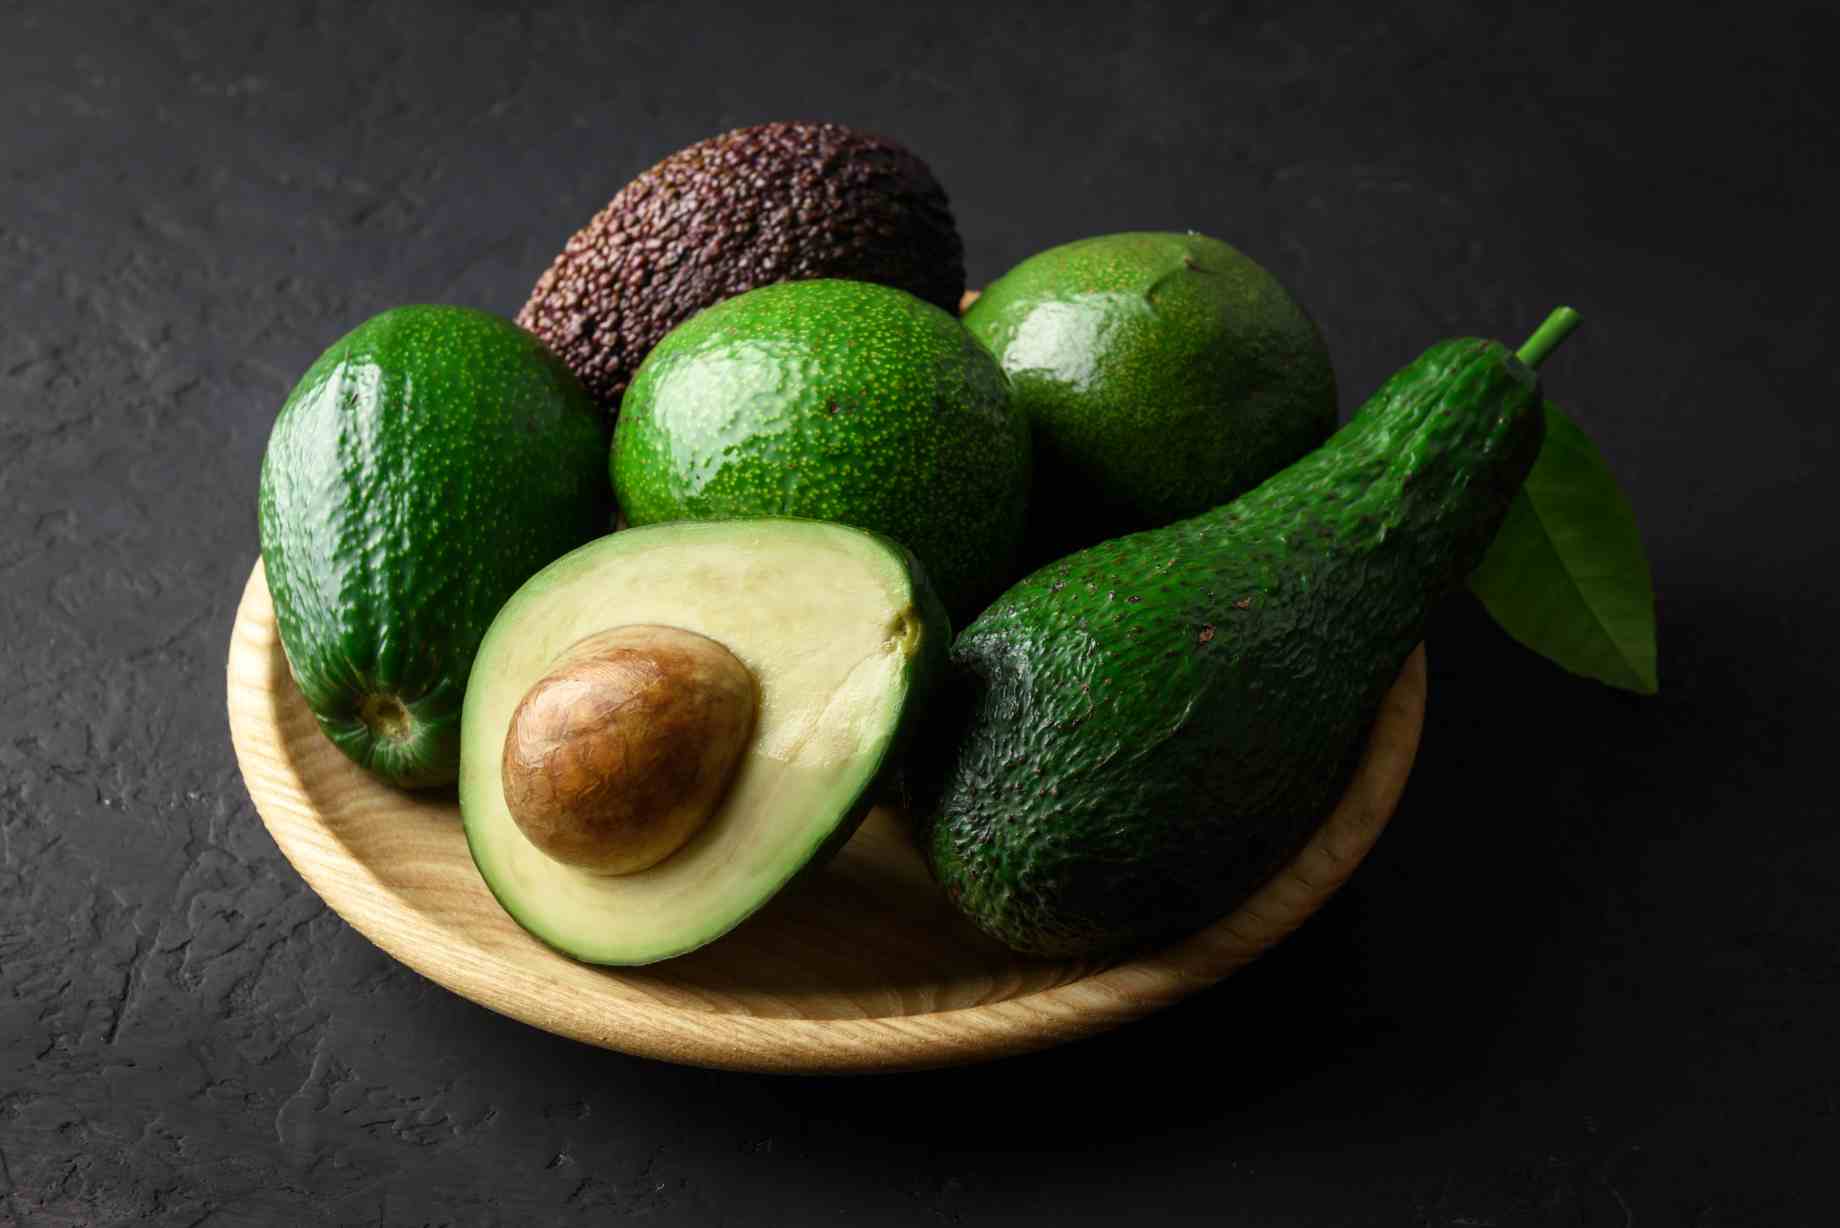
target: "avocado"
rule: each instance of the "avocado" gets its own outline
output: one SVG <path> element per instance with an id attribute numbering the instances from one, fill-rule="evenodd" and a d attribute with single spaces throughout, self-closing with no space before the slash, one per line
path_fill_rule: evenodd
<path id="1" fill-rule="evenodd" d="M 779 122 L 743 128 L 708 139 L 672 154 L 622 188 L 566 245 L 533 289 L 517 321 L 555 348 L 611 416 L 617 413 L 622 393 L 645 354 L 671 329 L 698 311 L 746 290 L 776 282 L 829 277 L 893 285 L 954 313 L 964 290 L 963 246 L 945 193 L 924 162 L 894 141 L 830 123 Z"/>
<path id="2" fill-rule="evenodd" d="M 955 679 L 939 717 L 936 794 L 925 803 L 920 836 L 933 874 L 967 917 L 1016 950 L 1053 957 L 1103 955 L 1200 926 L 1230 911 L 1302 845 L 1343 791 L 1384 694 L 1422 636 L 1430 604 L 1461 585 L 1487 547 L 1540 449 L 1543 422 L 1535 375 L 1498 343 L 1460 338 L 1440 343 L 1392 377 L 1330 442 L 1235 501 L 1186 521 L 1108 541 L 1043 568 L 1012 587 L 959 636 L 951 656 Z"/>
<path id="3" fill-rule="evenodd" d="M 1336 427 L 1337 399 L 1331 360 L 1316 326 L 1280 283 L 1254 261 L 1222 241 L 1194 233 L 1132 232 L 1075 241 L 1031 256 L 989 285 L 964 315 L 965 326 L 997 356 L 1034 431 L 1035 483 L 1024 555 L 1031 566 L 1104 539 L 1193 516 L 1236 497 L 1321 444 Z"/>
<path id="4" fill-rule="evenodd" d="M 691 950 L 721 936 L 848 839 L 900 756 L 950 643 L 944 612 L 911 554 L 883 537 L 833 524 L 791 518 L 682 523 L 626 529 L 583 546 L 537 573 L 503 606 L 481 646 L 466 696 L 459 800 L 469 847 L 484 880 L 510 915 L 544 942 L 580 960 L 603 964 L 645 964 Z M 680 797 L 695 795 L 699 812 L 660 860 L 608 857 L 646 844 Z M 657 646 L 661 627 L 701 661 L 702 681 Z M 655 801 L 632 805 L 625 786 L 654 789 Z M 534 806 L 526 784 L 533 771 L 545 793 Z M 610 773 L 616 780 L 603 799 L 587 796 Z M 546 694 L 560 697 L 564 712 L 543 715 Z M 712 739 L 722 752 L 698 764 Z"/>
<path id="5" fill-rule="evenodd" d="M 501 603 L 540 566 L 607 529 L 611 508 L 604 419 L 575 376 L 542 344 L 506 319 L 461 307 L 411 306 L 384 312 L 353 329 L 319 356 L 287 398 L 271 430 L 258 489 L 261 551 L 280 637 L 294 680 L 325 733 L 348 757 L 392 784 L 410 788 L 450 785 L 458 771 L 460 704 L 477 645 Z"/>
<path id="6" fill-rule="evenodd" d="M 774 515 L 819 518 L 868 528 L 899 540 L 919 557 L 955 620 L 968 618 L 1012 579 L 1030 481 L 1028 426 L 1012 405 L 1008 383 L 995 363 L 953 316 L 900 290 L 856 281 L 813 280 L 758 288 L 712 307 L 678 327 L 652 350 L 627 391 L 612 443 L 611 470 L 617 498 L 629 523 Z"/>

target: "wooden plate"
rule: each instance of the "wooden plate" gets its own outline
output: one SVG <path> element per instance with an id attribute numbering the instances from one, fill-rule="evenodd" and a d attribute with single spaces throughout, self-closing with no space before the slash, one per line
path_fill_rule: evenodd
<path id="1" fill-rule="evenodd" d="M 637 969 L 606 970 L 576 963 L 532 939 L 497 905 L 472 865 L 453 798 L 411 795 L 380 784 L 344 758 L 320 731 L 289 678 L 262 569 L 257 563 L 238 609 L 228 660 L 228 709 L 235 751 L 254 804 L 283 853 L 327 904 L 384 951 L 459 995 L 546 1030 L 624 1052 L 703 1066 L 775 1072 L 876 1071 L 958 1064 L 1040 1049 L 1117 1026 L 1177 1001 L 1238 969 L 1302 922 L 1336 890 L 1371 847 L 1395 806 L 1416 752 L 1426 688 L 1423 649 L 1415 652 L 1386 699 L 1358 771 L 1342 801 L 1302 853 L 1236 912 L 1199 934 L 1124 964 L 1050 962 L 1017 957 L 961 921 L 938 892 L 893 815 L 877 810 L 837 858 L 718 942 L 681 958 Z"/>

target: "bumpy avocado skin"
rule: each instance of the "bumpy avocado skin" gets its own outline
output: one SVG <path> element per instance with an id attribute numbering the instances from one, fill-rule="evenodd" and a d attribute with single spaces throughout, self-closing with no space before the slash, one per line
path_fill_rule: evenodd
<path id="1" fill-rule="evenodd" d="M 954 647 L 957 715 L 940 714 L 939 793 L 926 804 L 921 837 L 935 876 L 970 919 L 1017 950 L 1048 956 L 1101 955 L 1200 926 L 1229 912 L 1289 857 L 1327 815 L 1344 788 L 1382 698 L 1422 634 L 1429 604 L 1459 584 L 1480 558 L 1537 455 L 1543 431 L 1534 376 L 1497 343 L 1463 339 L 1441 343 L 1391 379 L 1329 443 L 1233 503 L 1171 526 L 1108 541 L 1037 571 L 1012 588 L 962 633 Z"/>
<path id="2" fill-rule="evenodd" d="M 603 416 L 572 373 L 538 341 L 503 318 L 455 307 L 413 305 L 374 316 L 334 344 L 309 369 L 280 410 L 263 459 L 258 506 L 262 555 L 281 641 L 295 681 L 326 734 L 347 756 L 392 784 L 410 788 L 449 785 L 458 773 L 460 703 L 477 645 L 500 606 L 522 582 L 556 557 L 607 530 L 612 505 L 605 467 L 607 432 Z"/>
<path id="3" fill-rule="evenodd" d="M 855 281 L 815 280 L 762 287 L 719 304 L 687 321 L 654 348 L 634 378 L 615 429 L 610 465 L 618 500 L 629 524 L 758 516 L 799 516 L 854 525 L 895 539 L 917 555 L 953 619 L 962 624 L 1011 579 L 1024 521 L 1031 465 L 1027 424 L 1012 404 L 1007 379 L 955 317 L 900 290 Z"/>
<path id="4" fill-rule="evenodd" d="M 787 123 L 741 128 L 682 149 L 641 174 L 571 239 L 537 283 L 517 319 L 559 353 L 610 415 L 617 414 L 622 393 L 645 354 L 671 329 L 701 309 L 760 285 L 813 278 L 842 278 L 890 284 L 954 313 L 964 290 L 963 246 L 945 192 L 924 162 L 901 145 L 833 123 Z"/>
<path id="5" fill-rule="evenodd" d="M 1136 232 L 1097 237 L 1055 247 L 1029 258 L 987 287 L 963 318 L 967 327 L 997 355 L 1034 430 L 1036 480 L 1024 558 L 1031 566 L 1101 540 L 1198 514 L 1240 495 L 1328 439 L 1336 420 L 1336 387 L 1328 351 L 1314 323 L 1272 275 L 1225 242 L 1195 234 Z"/>

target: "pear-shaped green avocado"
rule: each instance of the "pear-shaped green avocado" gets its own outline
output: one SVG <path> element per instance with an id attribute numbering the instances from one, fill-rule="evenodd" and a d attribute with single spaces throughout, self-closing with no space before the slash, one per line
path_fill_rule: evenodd
<path id="1" fill-rule="evenodd" d="M 740 294 L 694 316 L 665 337 L 642 363 L 622 402 L 611 453 L 612 478 L 622 510 L 631 524 L 769 516 L 807 517 L 852 525 L 892 537 L 918 556 L 956 624 L 966 621 L 1013 578 L 1029 485 L 1029 431 L 994 360 L 952 315 L 901 290 L 863 282 L 821 279 L 778 284 Z"/>
<path id="2" fill-rule="evenodd" d="M 1485 550 L 1540 449 L 1543 422 L 1534 374 L 1497 343 L 1464 339 L 1442 342 L 1392 378 L 1328 444 L 1231 503 L 1192 519 L 1103 543 L 1040 569 L 1009 590 L 961 634 L 953 650 L 958 699 L 939 713 L 938 793 L 925 808 L 922 842 L 935 876 L 970 919 L 1016 949 L 1049 956 L 1099 955 L 1202 925 L 1231 911 L 1309 837 L 1343 790 L 1383 696 L 1422 635 L 1430 603 L 1462 584 Z"/>
<path id="3" fill-rule="evenodd" d="M 289 396 L 271 430 L 258 491 L 261 547 L 279 635 L 295 681 L 327 736 L 349 757 L 390 783 L 410 788 L 450 784 L 458 774 L 460 705 L 476 649 L 498 608 L 526 579 L 555 558 L 607 529 L 611 509 L 604 418 L 576 377 L 536 339 L 505 319 L 462 307 L 410 306 L 384 312 L 347 333 L 315 362 Z"/>
<path id="4" fill-rule="evenodd" d="M 988 286 L 964 315 L 965 326 L 999 358 L 1034 433 L 1035 476 L 1024 557 L 1032 565 L 1110 537 L 1197 515 L 1242 493 L 1322 443 L 1335 428 L 1336 390 L 1330 359 L 1318 329 L 1282 285 L 1256 262 L 1222 241 L 1195 234 L 1140 232 L 1108 235 L 1065 244 L 1030 257 Z"/>

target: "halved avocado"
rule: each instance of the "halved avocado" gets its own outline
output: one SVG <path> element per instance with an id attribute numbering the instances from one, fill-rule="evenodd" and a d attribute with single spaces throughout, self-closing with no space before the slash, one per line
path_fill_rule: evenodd
<path id="1" fill-rule="evenodd" d="M 469 845 L 482 877 L 510 915 L 542 941 L 586 963 L 632 965 L 658 961 L 705 945 L 742 922 L 802 870 L 842 845 L 869 808 L 941 666 L 950 640 L 945 613 L 919 565 L 901 545 L 863 530 L 811 520 L 762 519 L 671 523 L 619 531 L 565 555 L 526 582 L 500 610 L 480 646 L 463 704 L 459 798 Z M 751 729 L 712 810 L 681 847 L 648 868 L 615 875 L 554 859 L 527 836 L 506 797 L 507 740 L 526 696 L 571 670 L 619 627 L 680 629 L 715 642 L 751 673 L 757 698 Z"/>

